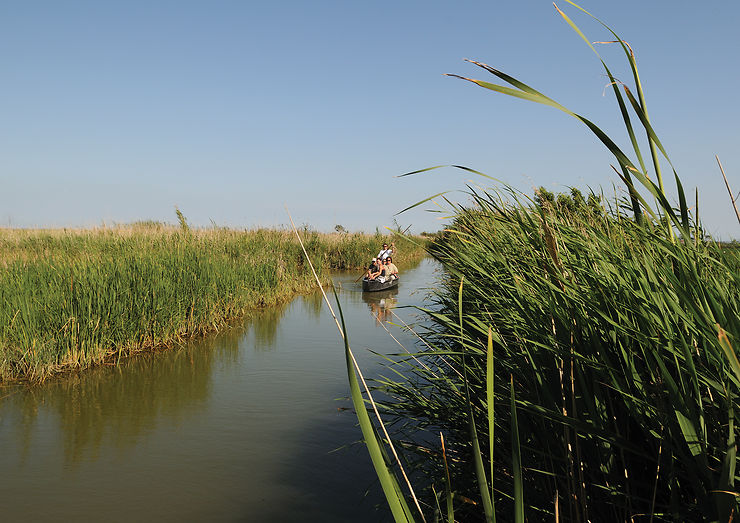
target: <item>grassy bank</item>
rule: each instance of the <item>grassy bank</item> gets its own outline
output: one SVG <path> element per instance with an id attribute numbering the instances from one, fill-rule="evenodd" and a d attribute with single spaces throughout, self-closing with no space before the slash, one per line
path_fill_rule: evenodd
<path id="1" fill-rule="evenodd" d="M 385 418 L 396 432 L 395 448 L 408 451 L 398 460 L 389 437 L 380 437 L 382 421 L 371 426 L 349 357 L 350 385 L 364 436 L 396 521 L 432 520 L 465 521 L 734 521 L 740 509 L 736 414 L 740 409 L 740 266 L 736 250 L 723 248 L 705 235 L 674 168 L 649 119 L 634 56 L 628 45 L 606 26 L 628 61 L 634 84 L 631 88 L 616 80 L 602 60 L 625 125 L 627 152 L 592 122 L 513 77 L 484 64 L 472 62 L 507 85 L 460 77 L 483 88 L 555 108 L 583 123 L 612 154 L 615 168 L 624 184 L 624 197 L 607 201 L 600 195 L 525 195 L 507 188 L 472 191 L 468 203 L 451 209 L 452 223 L 431 250 L 447 270 L 429 317 L 432 322 L 415 357 L 400 355 L 387 379 L 379 380 Z M 661 172 L 672 172 L 676 192 L 668 195 Z M 558 11 L 595 52 L 592 44 L 565 13 Z M 649 156 L 641 148 L 638 133 L 646 137 Z M 415 478 L 418 496 L 414 496 L 408 477 Z"/>
<path id="2" fill-rule="evenodd" d="M 515 512 L 512 496 L 519 488 L 528 517 L 574 521 L 627 521 L 637 514 L 655 514 L 674 521 L 703 520 L 727 521 L 737 504 L 735 476 L 739 379 L 735 348 L 740 334 L 740 276 L 736 257 L 712 243 L 673 242 L 661 227 L 644 228 L 607 209 L 564 213 L 531 205 L 504 203 L 496 193 L 471 194 L 475 205 L 459 209 L 445 237 L 434 246 L 435 256 L 448 270 L 433 318 L 436 326 L 424 337 L 431 347 L 422 354 L 426 367 L 409 365 L 410 381 L 386 381 L 385 390 L 398 400 L 388 410 L 423 434 L 429 427 L 445 433 L 452 489 L 461 497 L 482 502 L 476 468 L 476 453 L 469 423 L 473 419 L 483 461 L 493 463 L 492 473 L 486 468 L 492 502 L 504 516 Z M 421 463 L 429 478 L 442 490 L 446 469 L 437 445 L 423 448 L 437 458 Z M 478 518 L 482 509 L 457 501 L 456 518 Z M 512 390 L 516 397 L 517 422 L 512 422 Z M 516 457 L 511 451 L 514 439 L 520 440 Z"/>
<path id="3" fill-rule="evenodd" d="M 42 379 L 62 369 L 80 368 L 149 348 L 166 346 L 184 338 L 213 330 L 253 309 L 278 302 L 312 288 L 312 277 L 295 236 L 291 231 L 269 230 L 238 231 L 219 228 L 200 230 L 153 224 L 86 230 L 0 230 L 0 379 Z M 300 232 L 321 277 L 326 280 L 326 269 L 352 269 L 363 267 L 388 236 L 361 234 L 322 234 L 305 229 Z M 424 255 L 422 250 L 405 240 L 396 241 L 399 263 Z"/>

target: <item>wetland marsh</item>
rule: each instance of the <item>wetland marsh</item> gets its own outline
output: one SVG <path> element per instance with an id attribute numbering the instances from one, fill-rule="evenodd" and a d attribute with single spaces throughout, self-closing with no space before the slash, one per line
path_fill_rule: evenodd
<path id="1" fill-rule="evenodd" d="M 36 230 L 0 229 L 0 381 L 21 378 L 38 381 L 63 370 L 84 368 L 143 351 L 175 345 L 186 339 L 220 329 L 250 311 L 289 300 L 297 294 L 311 291 L 316 285 L 293 231 L 271 229 L 235 230 L 223 228 L 191 229 L 182 217 L 180 228 L 154 223 L 85 230 Z M 379 234 L 321 234 L 304 227 L 300 234 L 324 284 L 329 269 L 352 269 L 364 266 L 387 237 Z M 425 254 L 422 247 L 400 238 L 398 260 L 404 263 L 420 259 Z"/>
<path id="2" fill-rule="evenodd" d="M 153 520 L 164 521 L 202 520 L 215 521 L 376 521 L 388 518 L 381 498 L 363 445 L 353 443 L 360 439 L 350 401 L 340 399 L 347 395 L 346 370 L 335 326 L 317 292 L 253 312 L 230 328 L 166 351 L 139 354 L 114 365 L 105 365 L 53 378 L 31 387 L 8 383 L 0 389 L 0 489 L 4 521 L 105 519 L 111 521 Z M 424 289 L 433 283 L 436 264 L 427 258 L 405 273 L 397 295 L 367 296 L 360 292 L 353 272 L 333 273 L 360 363 L 371 372 L 379 368 L 378 358 L 366 350 L 396 351 L 381 321 L 397 314 L 408 319 L 414 313 L 400 306 L 424 303 Z M 410 335 L 385 323 L 403 343 L 412 343 Z"/>

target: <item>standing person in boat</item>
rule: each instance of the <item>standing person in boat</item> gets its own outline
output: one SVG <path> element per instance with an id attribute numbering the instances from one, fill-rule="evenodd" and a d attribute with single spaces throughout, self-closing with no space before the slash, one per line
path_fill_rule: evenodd
<path id="1" fill-rule="evenodd" d="M 395 254 L 395 245 L 392 241 L 390 249 L 387 243 L 384 243 L 382 248 L 378 254 L 377 258 L 381 263 L 388 257 Z"/>
<path id="2" fill-rule="evenodd" d="M 398 269 L 393 262 L 391 256 L 389 256 L 385 259 L 388 276 L 391 278 L 397 279 L 398 277 Z"/>
<path id="3" fill-rule="evenodd" d="M 369 280 L 373 280 L 378 277 L 381 273 L 381 271 L 378 263 L 377 258 L 373 258 L 367 272 L 366 278 Z"/>

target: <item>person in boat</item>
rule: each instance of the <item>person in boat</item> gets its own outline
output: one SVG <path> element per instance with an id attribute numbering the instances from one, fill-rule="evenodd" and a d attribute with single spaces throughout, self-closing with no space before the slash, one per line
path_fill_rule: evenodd
<path id="1" fill-rule="evenodd" d="M 390 278 L 397 279 L 398 277 L 398 269 L 393 262 L 391 256 L 388 256 L 385 260 L 385 264 L 387 269 L 388 277 Z"/>
<path id="2" fill-rule="evenodd" d="M 395 253 L 395 246 L 392 241 L 390 249 L 387 243 L 384 243 L 382 248 L 378 254 L 377 259 L 382 262 L 391 255 Z"/>
<path id="3" fill-rule="evenodd" d="M 373 258 L 367 272 L 366 277 L 369 280 L 373 280 L 377 278 L 377 277 L 381 275 L 381 269 L 378 262 L 377 258 Z"/>
<path id="4" fill-rule="evenodd" d="M 381 283 L 384 283 L 390 279 L 390 274 L 387 262 L 387 258 L 383 260 L 377 260 L 380 265 L 380 274 L 375 279 Z"/>

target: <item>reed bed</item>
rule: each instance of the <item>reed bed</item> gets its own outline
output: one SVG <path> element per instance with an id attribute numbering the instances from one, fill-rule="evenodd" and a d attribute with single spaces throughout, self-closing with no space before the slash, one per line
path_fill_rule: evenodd
<path id="1" fill-rule="evenodd" d="M 85 230 L 34 230 L 0 229 L 0 380 L 23 378 L 39 381 L 62 369 L 81 368 L 143 350 L 171 345 L 183 339 L 217 329 L 252 309 L 270 305 L 311 289 L 311 275 L 295 237 L 289 231 L 260 229 L 242 232 L 223 228 L 190 229 L 183 220 L 180 227 L 151 223 Z M 377 234 L 323 234 L 303 228 L 307 249 L 324 282 L 328 281 L 328 269 L 352 269 L 364 266 L 389 236 Z M 423 256 L 425 252 L 410 241 L 398 240 L 400 261 Z"/>
<path id="2" fill-rule="evenodd" d="M 628 45 L 604 24 L 624 53 L 631 69 L 636 94 L 614 78 L 604 62 L 632 149 L 629 155 L 592 122 L 509 75 L 480 62 L 471 62 L 509 85 L 501 85 L 454 75 L 490 90 L 556 108 L 586 125 L 612 154 L 626 189 L 624 198 L 609 203 L 598 193 L 585 198 L 527 196 L 509 188 L 469 190 L 470 203 L 451 207 L 452 222 L 430 251 L 447 268 L 433 307 L 427 310 L 431 325 L 419 333 L 422 343 L 414 355 L 399 355 L 389 363 L 389 375 L 377 380 L 382 416 L 394 430 L 395 447 L 407 450 L 397 461 L 387 450 L 382 461 L 374 460 L 390 506 L 397 521 L 433 520 L 462 521 L 733 521 L 738 517 L 737 458 L 738 425 L 735 414 L 740 408 L 740 317 L 740 276 L 737 253 L 707 238 L 689 206 L 678 176 L 650 122 L 634 56 Z M 371 425 L 359 417 L 371 455 L 390 441 L 380 437 L 381 416 Z M 660 161 L 672 169 L 677 193 L 670 199 L 666 191 Z M 641 151 L 637 130 L 645 132 L 651 165 Z M 354 403 L 362 396 L 352 379 L 355 371 L 348 363 Z M 416 496 L 398 477 L 416 477 Z M 558 9 L 565 21 L 596 51 L 572 20 Z"/>
<path id="3" fill-rule="evenodd" d="M 431 348 L 421 353 L 428 369 L 406 359 L 411 380 L 384 380 L 382 389 L 398 400 L 387 409 L 412 431 L 444 430 L 452 485 L 460 499 L 480 500 L 469 420 L 473 418 L 482 456 L 490 458 L 495 468 L 488 488 L 502 520 L 513 514 L 514 468 L 511 444 L 515 429 L 520 440 L 521 484 L 529 518 L 559 518 L 564 521 L 627 521 L 643 513 L 677 521 L 708 519 L 726 521 L 737 508 L 735 476 L 739 374 L 733 349 L 739 334 L 740 279 L 735 261 L 713 243 L 672 242 L 659 227 L 651 232 L 606 210 L 600 215 L 566 215 L 533 206 L 505 203 L 495 192 L 471 193 L 475 205 L 459 209 L 446 236 L 432 250 L 448 271 L 431 317 L 436 325 L 423 336 Z M 437 458 L 421 464 L 442 491 L 444 463 L 438 446 L 419 447 Z M 459 502 L 457 518 L 482 510 Z M 517 427 L 512 426 L 511 386 L 516 394 Z M 492 370 L 487 367 L 489 335 L 491 339 Z M 494 393 L 489 407 L 488 386 Z"/>

